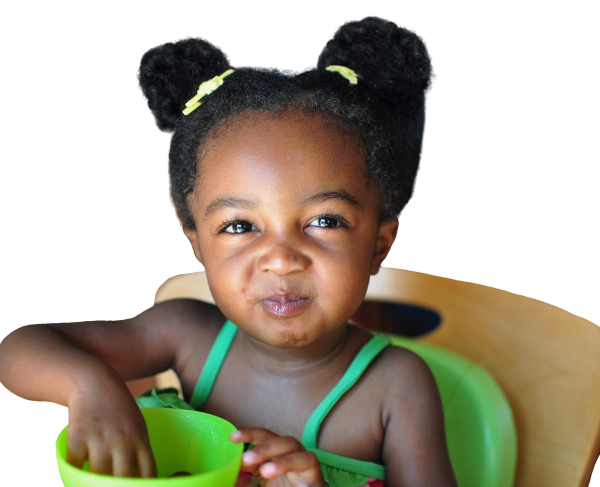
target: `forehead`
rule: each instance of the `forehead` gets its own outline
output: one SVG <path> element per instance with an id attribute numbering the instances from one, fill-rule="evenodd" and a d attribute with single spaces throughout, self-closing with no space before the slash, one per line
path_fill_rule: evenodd
<path id="1" fill-rule="evenodd" d="M 220 132 L 215 140 L 202 156 L 199 165 L 199 177 L 196 197 L 201 206 L 205 207 L 216 198 L 239 197 L 280 205 L 297 203 L 307 195 L 322 191 L 343 190 L 361 200 L 361 204 L 367 204 L 372 189 L 368 183 L 360 138 L 354 135 L 346 133 L 316 117 L 299 113 L 274 116 L 256 115 L 237 119 Z"/>

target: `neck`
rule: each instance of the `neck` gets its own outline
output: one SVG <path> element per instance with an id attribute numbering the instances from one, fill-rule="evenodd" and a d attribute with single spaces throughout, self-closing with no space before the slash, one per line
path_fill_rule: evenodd
<path id="1" fill-rule="evenodd" d="M 336 361 L 341 355 L 344 349 L 350 333 L 350 329 L 347 323 L 328 335 L 306 346 L 295 348 L 284 348 L 272 346 L 258 340 L 241 330 L 243 337 L 243 345 L 250 364 L 262 372 L 268 374 L 286 378 L 306 376 L 318 371 L 322 372 L 324 367 Z"/>

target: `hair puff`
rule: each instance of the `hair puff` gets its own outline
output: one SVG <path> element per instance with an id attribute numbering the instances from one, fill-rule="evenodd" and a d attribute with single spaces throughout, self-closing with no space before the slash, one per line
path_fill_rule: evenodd
<path id="1" fill-rule="evenodd" d="M 160 129 L 166 131 L 172 131 L 182 116 L 182 111 L 187 101 L 193 97 L 202 82 L 222 73 L 230 67 L 228 59 L 222 51 L 203 39 L 190 38 L 181 40 L 175 43 L 167 43 L 149 50 L 142 56 L 138 77 L 141 88 L 148 101 L 148 105 L 153 114 Z"/>
<path id="2" fill-rule="evenodd" d="M 324 69 L 330 65 L 342 65 L 353 69 L 357 74 L 360 83 L 365 83 L 371 91 L 376 93 L 385 100 L 385 105 L 394 106 L 396 113 L 401 112 L 405 115 L 414 116 L 421 107 L 418 101 L 429 86 L 432 73 L 431 62 L 424 42 L 416 34 L 389 21 L 376 17 L 367 17 L 362 20 L 349 22 L 341 26 L 323 50 L 318 60 L 317 69 Z"/>

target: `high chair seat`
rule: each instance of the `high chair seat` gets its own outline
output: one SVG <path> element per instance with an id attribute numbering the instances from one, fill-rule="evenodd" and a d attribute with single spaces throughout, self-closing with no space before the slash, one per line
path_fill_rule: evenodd
<path id="1" fill-rule="evenodd" d="M 588 485 L 600 447 L 600 328 L 592 323 L 546 303 L 489 287 L 405 270 L 383 268 L 371 278 L 365 301 L 352 320 L 376 332 L 386 333 L 394 344 L 408 348 L 425 360 L 436 379 L 443 405 L 449 455 L 460 487 L 583 487 Z M 393 320 L 385 316 L 385 304 L 406 303 L 436 312 L 441 318 L 439 326 L 416 338 L 402 337 L 395 333 Z M 179 298 L 192 298 L 214 303 L 204 272 L 198 272 L 169 278 L 158 290 L 155 302 Z M 156 377 L 158 387 L 180 386 L 174 371 L 168 371 Z"/>

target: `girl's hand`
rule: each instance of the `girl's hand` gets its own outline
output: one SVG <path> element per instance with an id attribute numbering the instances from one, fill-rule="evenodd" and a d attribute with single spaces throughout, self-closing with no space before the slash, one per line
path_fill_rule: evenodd
<path id="1" fill-rule="evenodd" d="M 243 454 L 241 471 L 253 473 L 261 487 L 325 487 L 320 465 L 314 453 L 308 452 L 298 440 L 291 436 L 281 437 L 267 429 L 259 428 L 244 428 L 230 434 L 230 440 L 236 443 L 241 442 L 254 444 L 253 448 Z"/>
<path id="2" fill-rule="evenodd" d="M 146 424 L 139 408 L 124 383 L 113 382 L 98 384 L 91 381 L 69 399 L 69 422 L 67 438 L 68 447 L 67 461 L 80 469 L 87 458 L 91 472 L 122 477 L 156 477 L 156 465 L 151 449 Z"/>

